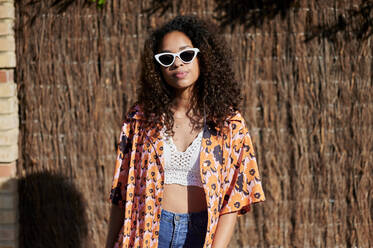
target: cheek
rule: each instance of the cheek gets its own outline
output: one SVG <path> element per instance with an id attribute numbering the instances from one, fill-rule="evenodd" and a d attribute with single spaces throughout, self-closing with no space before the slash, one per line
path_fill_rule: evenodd
<path id="1" fill-rule="evenodd" d="M 192 70 L 194 75 L 198 75 L 199 77 L 199 70 L 200 72 L 199 67 L 199 62 L 197 58 L 196 58 L 194 62 L 192 64 Z"/>
<path id="2" fill-rule="evenodd" d="M 196 75 L 194 76 L 198 78 L 200 74 L 200 69 L 198 61 L 195 61 L 197 62 L 193 64 L 193 74 Z"/>
<path id="3" fill-rule="evenodd" d="M 169 75 L 169 71 L 166 70 L 168 69 L 162 68 L 161 71 L 162 76 L 166 81 L 170 76 Z"/>
<path id="4" fill-rule="evenodd" d="M 161 75 L 164 82 L 165 83 L 170 86 L 174 87 L 175 85 L 174 79 L 172 78 L 171 73 L 168 69 L 164 68 L 164 70 L 162 67 L 161 71 Z"/>

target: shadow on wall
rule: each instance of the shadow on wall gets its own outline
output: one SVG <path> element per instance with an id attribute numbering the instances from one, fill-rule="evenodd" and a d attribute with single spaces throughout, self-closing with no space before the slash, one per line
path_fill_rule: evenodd
<path id="1" fill-rule="evenodd" d="M 62 13 L 65 12 L 68 7 L 75 2 L 77 1 L 75 0 L 54 0 L 50 7 L 55 8 L 57 8 L 56 9 L 58 13 Z M 92 5 L 94 2 L 91 0 L 84 0 L 83 2 L 83 6 Z"/>
<path id="2" fill-rule="evenodd" d="M 373 0 L 365 0 L 357 7 L 352 8 L 348 9 L 346 13 L 340 14 L 335 22 L 329 24 L 312 27 L 307 31 L 306 42 L 318 37 L 322 38 L 326 38 L 330 41 L 333 42 L 338 40 L 338 33 L 342 34 L 346 40 L 350 40 L 352 38 L 359 40 L 366 40 L 373 35 Z"/>
<path id="3" fill-rule="evenodd" d="M 172 0 L 151 0 L 151 2 L 150 7 L 144 10 L 144 13 L 149 16 L 156 14 L 158 12 L 160 12 L 156 15 L 160 16 L 164 16 L 163 15 L 170 11 L 171 12 L 174 7 L 175 7 Z M 182 1 L 178 2 L 181 3 L 181 2 Z"/>
<path id="4" fill-rule="evenodd" d="M 97 4 L 90 0 L 85 0 L 81 1 L 75 0 L 53 0 L 52 2 L 48 1 L 23 0 L 16 0 L 16 9 L 21 12 L 21 15 L 25 17 L 27 21 L 26 20 L 26 25 L 32 26 L 37 18 L 43 15 L 48 13 L 50 11 L 54 11 L 59 14 L 64 12 L 72 5 L 77 2 L 81 8 L 88 7 Z M 32 5 L 32 12 L 25 12 L 25 10 L 28 10 L 30 5 Z"/>
<path id="5" fill-rule="evenodd" d="M 283 1 L 274 0 L 215 0 L 214 18 L 219 22 L 221 27 L 231 26 L 232 32 L 236 26 L 243 26 L 246 28 L 255 27 L 259 27 L 267 20 L 273 19 L 279 15 L 285 20 L 291 8 L 296 11 L 299 6 L 299 1 L 291 0 L 281 0 Z M 307 31 L 306 42 L 318 37 L 325 38 L 331 41 L 337 40 L 337 34 L 340 33 L 344 35 L 346 39 L 354 38 L 358 40 L 366 40 L 373 35 L 373 0 L 363 0 L 359 6 L 350 8 L 344 13 L 339 15 L 336 21 L 329 24 L 315 26 L 311 26 Z M 156 14 L 161 17 L 168 12 L 174 12 L 181 4 L 172 0 L 152 0 L 150 6 L 152 6 L 143 12 L 150 16 Z"/>
<path id="6" fill-rule="evenodd" d="M 247 0 L 246 1 L 238 0 L 215 0 L 217 6 L 213 11 L 218 15 L 215 17 L 219 22 L 222 27 L 230 26 L 233 30 L 235 26 L 240 25 L 246 28 L 255 27 L 261 26 L 265 20 L 270 20 L 274 18 L 279 14 L 284 19 L 287 15 L 290 8 L 296 6 L 296 0 L 284 0 L 280 1 L 276 0 L 255 0 L 251 1 Z"/>
<path id="7" fill-rule="evenodd" d="M 295 0 L 284 0 L 280 1 L 276 0 L 215 0 L 214 18 L 219 22 L 221 27 L 231 26 L 232 30 L 238 25 L 242 25 L 246 28 L 253 26 L 261 26 L 266 19 L 272 19 L 280 14 L 284 18 L 287 16 L 288 10 L 296 5 Z M 144 12 L 149 15 L 157 14 L 162 17 L 167 12 L 172 12 L 175 7 L 177 8 L 179 4 L 175 4 L 174 0 L 151 0 L 151 7 Z"/>
<path id="8" fill-rule="evenodd" d="M 20 179 L 18 184 L 19 202 L 19 247 L 29 248 L 44 247 L 50 247 L 61 248 L 72 247 L 77 248 L 84 247 L 84 242 L 87 235 L 87 220 L 83 198 L 80 192 L 78 192 L 74 185 L 62 176 L 43 172 L 30 175 Z"/>
<path id="9" fill-rule="evenodd" d="M 283 0 L 281 1 L 275 0 L 215 0 L 214 18 L 219 22 L 221 27 L 231 26 L 232 30 L 239 25 L 246 28 L 255 27 L 260 27 L 265 20 L 272 19 L 279 15 L 284 19 L 291 8 L 297 9 L 300 1 L 290 0 Z M 313 26 L 307 31 L 306 42 L 318 37 L 326 38 L 332 41 L 336 40 L 337 33 L 343 33 L 347 39 L 351 37 L 361 40 L 367 40 L 373 33 L 373 0 L 363 0 L 361 4 L 348 10 L 346 14 L 340 14 L 335 22 L 330 24 L 325 25 Z M 78 0 L 54 0 L 51 4 L 47 6 L 40 1 L 29 0 L 25 1 L 17 0 L 17 5 L 26 6 L 31 4 L 35 5 L 36 13 L 27 13 L 28 19 L 28 23 L 32 24 L 36 18 L 50 9 L 54 9 L 59 13 L 65 12 L 67 8 Z M 170 0 L 151 0 L 149 9 L 144 10 L 144 14 L 150 16 L 155 14 L 162 16 L 167 13 L 172 13 L 181 6 L 182 1 Z M 81 0 L 82 7 L 94 4 L 91 0 Z"/>

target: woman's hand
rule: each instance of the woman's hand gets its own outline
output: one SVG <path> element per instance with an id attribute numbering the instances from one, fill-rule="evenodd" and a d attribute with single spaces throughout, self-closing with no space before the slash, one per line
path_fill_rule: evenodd
<path id="1" fill-rule="evenodd" d="M 236 222 L 237 216 L 237 212 L 232 212 L 234 213 L 228 213 L 220 216 L 219 219 L 216 231 L 214 235 L 214 239 L 213 241 L 212 248 L 226 248 L 228 245 L 234 230 L 234 227 Z"/>

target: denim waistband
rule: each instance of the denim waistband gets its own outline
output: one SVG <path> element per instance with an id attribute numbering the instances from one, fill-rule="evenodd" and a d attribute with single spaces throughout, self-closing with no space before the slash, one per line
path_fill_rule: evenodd
<path id="1" fill-rule="evenodd" d="M 184 222 L 186 223 L 194 219 L 207 219 L 208 215 L 207 210 L 201 212 L 189 213 L 182 213 L 184 214 L 175 213 L 162 209 L 161 215 L 163 220 L 171 223 L 175 220 L 179 221 L 180 222 Z"/>

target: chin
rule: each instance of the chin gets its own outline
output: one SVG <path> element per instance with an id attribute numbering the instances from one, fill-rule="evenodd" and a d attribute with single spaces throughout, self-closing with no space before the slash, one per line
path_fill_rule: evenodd
<path id="1" fill-rule="evenodd" d="M 168 84 L 170 85 L 174 88 L 179 89 L 185 89 L 190 87 L 194 85 L 194 83 L 189 82 L 191 81 L 186 81 L 180 80 L 182 81 L 173 82 L 172 84 Z"/>

